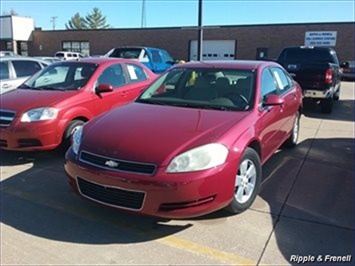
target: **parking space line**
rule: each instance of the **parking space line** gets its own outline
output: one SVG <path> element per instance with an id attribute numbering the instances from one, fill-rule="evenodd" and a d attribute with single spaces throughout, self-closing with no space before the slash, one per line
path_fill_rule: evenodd
<path id="1" fill-rule="evenodd" d="M 66 206 L 56 201 L 48 199 L 45 202 L 35 195 L 22 191 L 6 188 L 7 189 L 2 188 L 1 193 L 7 194 L 30 202 L 39 205 L 64 212 L 77 217 L 87 219 L 93 221 L 98 221 L 109 224 L 112 226 L 132 230 L 136 234 L 145 237 L 149 236 L 150 237 L 158 236 L 154 230 L 143 228 L 141 226 L 122 221 L 116 221 L 112 223 L 108 220 L 103 219 L 90 213 L 74 208 L 70 205 Z M 231 265 L 257 265 L 257 262 L 237 255 L 194 242 L 175 236 L 166 236 L 164 237 L 156 238 L 154 241 L 174 248 L 204 256 L 215 261 L 219 261 L 224 264 L 227 263 Z"/>

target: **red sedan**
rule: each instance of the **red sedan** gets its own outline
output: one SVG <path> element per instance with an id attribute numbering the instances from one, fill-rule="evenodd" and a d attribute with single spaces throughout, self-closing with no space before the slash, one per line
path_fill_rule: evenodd
<path id="1" fill-rule="evenodd" d="M 133 101 L 152 81 L 156 76 L 147 68 L 138 62 L 122 59 L 81 59 L 77 61 L 66 61 L 52 64 L 30 78 L 16 90 L 1 95 L 0 110 L 0 148 L 10 150 L 47 150 L 55 148 L 67 140 L 76 129 L 92 118 L 114 107 Z"/>
<path id="2" fill-rule="evenodd" d="M 89 122 L 74 133 L 72 145 L 66 155 L 65 168 L 72 186 L 84 197 L 105 205 L 144 214 L 169 218 L 190 217 L 202 215 L 226 207 L 231 213 L 239 213 L 247 209 L 253 202 L 259 190 L 261 179 L 261 166 L 281 145 L 294 146 L 297 142 L 302 101 L 301 88 L 280 65 L 272 62 L 246 61 L 233 61 L 231 62 L 194 62 L 175 66 L 150 85 L 136 101 L 123 107 L 111 111 Z"/>

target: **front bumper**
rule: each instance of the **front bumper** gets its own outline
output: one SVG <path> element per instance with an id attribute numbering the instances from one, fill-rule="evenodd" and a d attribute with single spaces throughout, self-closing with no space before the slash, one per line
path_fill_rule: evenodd
<path id="1" fill-rule="evenodd" d="M 104 205 L 134 212 L 146 215 L 168 218 L 183 218 L 199 216 L 209 213 L 227 206 L 231 201 L 234 194 L 234 186 L 237 162 L 230 162 L 216 168 L 202 171 L 198 171 L 190 173 L 170 174 L 165 173 L 166 167 L 157 168 L 154 175 L 148 175 L 120 172 L 100 168 L 80 162 L 70 148 L 67 152 L 66 156 L 65 167 L 70 183 L 77 192 L 86 198 Z"/>
<path id="2" fill-rule="evenodd" d="M 26 123 L 13 121 L 14 123 L 8 127 L 4 128 L 0 128 L 0 148 L 8 150 L 21 151 L 49 150 L 53 149 L 59 145 L 61 141 L 61 133 L 60 135 L 57 125 L 57 121 L 44 121 L 32 122 Z"/>

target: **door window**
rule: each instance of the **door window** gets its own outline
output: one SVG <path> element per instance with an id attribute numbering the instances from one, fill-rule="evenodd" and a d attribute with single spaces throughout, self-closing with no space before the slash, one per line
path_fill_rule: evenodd
<path id="1" fill-rule="evenodd" d="M 4 62 L 1 62 L 0 65 L 0 80 L 9 79 L 9 71 L 8 64 L 5 60 Z"/>
<path id="2" fill-rule="evenodd" d="M 119 87 L 125 84 L 125 80 L 123 72 L 122 67 L 120 64 L 116 64 L 108 67 L 103 71 L 98 79 L 98 84 L 108 84 L 112 86 L 114 88 Z"/>
<path id="3" fill-rule="evenodd" d="M 265 99 L 265 97 L 269 95 L 270 94 L 277 94 L 278 92 L 275 80 L 269 69 L 267 68 L 268 69 L 264 69 L 262 73 L 261 84 L 261 101 Z"/>
<path id="4" fill-rule="evenodd" d="M 127 64 L 127 69 L 129 74 L 130 82 L 134 82 L 143 81 L 147 79 L 146 73 L 145 73 L 144 69 L 137 65 L 133 64 Z"/>
<path id="5" fill-rule="evenodd" d="M 13 66 L 15 70 L 17 78 L 18 77 L 25 77 L 33 75 L 35 73 L 41 69 L 41 65 L 38 63 L 34 61 L 18 60 L 14 61 L 12 61 Z"/>
<path id="6" fill-rule="evenodd" d="M 271 68 L 271 71 L 275 79 L 277 84 L 280 91 L 280 93 L 282 93 L 290 89 L 291 88 L 291 84 L 290 84 L 289 80 L 283 70 L 279 68 Z"/>

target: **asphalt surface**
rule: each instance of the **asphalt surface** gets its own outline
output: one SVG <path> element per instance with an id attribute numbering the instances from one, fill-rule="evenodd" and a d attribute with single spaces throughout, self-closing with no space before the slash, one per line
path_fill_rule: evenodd
<path id="1" fill-rule="evenodd" d="M 251 209 L 239 215 L 231 216 L 222 211 L 194 219 L 168 220 L 138 216 L 103 207 L 83 199 L 72 192 L 63 169 L 64 151 L 58 150 L 50 152 L 24 153 L 1 151 L 0 163 L 1 175 L 1 242 L 0 265 L 7 265 L 143 265 L 296 265 L 307 260 L 309 265 L 354 265 L 354 98 L 354 83 L 343 81 L 340 101 L 335 103 L 334 112 L 330 115 L 321 114 L 317 106 L 311 107 L 302 115 L 299 144 L 295 149 L 278 151 L 263 168 L 263 182 L 261 192 Z"/>

